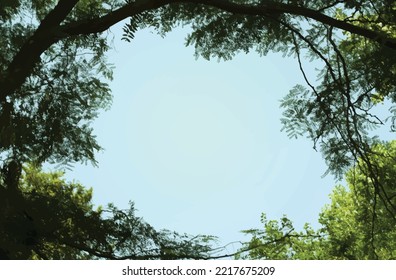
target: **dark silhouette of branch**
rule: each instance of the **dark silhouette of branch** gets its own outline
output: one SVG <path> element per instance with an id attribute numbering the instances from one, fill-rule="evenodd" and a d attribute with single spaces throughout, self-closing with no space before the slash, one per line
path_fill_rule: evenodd
<path id="1" fill-rule="evenodd" d="M 31 72 L 34 66 L 40 59 L 40 55 L 52 45 L 62 39 L 73 36 L 103 32 L 115 24 L 131 16 L 147 11 L 156 9 L 169 4 L 185 3 L 211 6 L 230 13 L 236 14 L 258 16 L 273 16 L 277 14 L 287 14 L 309 18 L 333 27 L 367 38 L 392 49 L 396 50 L 396 39 L 388 37 L 375 31 L 354 25 L 344 21 L 335 19 L 315 10 L 289 4 L 279 3 L 269 1 L 257 5 L 239 4 L 226 0 L 142 0 L 128 3 L 124 6 L 101 17 L 94 19 L 76 21 L 63 25 L 61 23 L 79 0 L 60 0 L 55 8 L 44 19 L 34 34 L 26 42 L 15 57 L 5 73 L 0 79 L 0 101 L 6 100 L 6 97 L 20 87 Z"/>

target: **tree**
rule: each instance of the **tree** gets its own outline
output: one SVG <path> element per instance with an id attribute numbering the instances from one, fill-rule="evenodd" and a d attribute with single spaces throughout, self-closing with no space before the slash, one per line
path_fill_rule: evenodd
<path id="1" fill-rule="evenodd" d="M 251 241 L 245 244 L 240 253 L 240 257 L 252 259 L 378 259 L 396 259 L 396 224 L 391 214 L 386 209 L 386 204 L 381 201 L 370 183 L 370 179 L 363 170 L 368 168 L 365 162 L 360 160 L 356 166 L 347 172 L 346 177 L 348 188 L 339 185 L 335 187 L 331 195 L 331 203 L 325 206 L 319 216 L 320 227 L 317 231 L 307 224 L 301 232 L 295 230 L 292 223 L 286 216 L 279 221 L 273 220 L 268 221 L 264 213 L 262 216 L 263 230 L 247 230 L 246 233 L 252 236 Z M 396 141 L 377 145 L 372 149 L 379 155 L 373 155 L 372 159 L 380 168 L 379 172 L 382 184 L 391 196 L 394 204 L 396 199 L 396 192 L 394 185 L 396 178 L 396 166 L 393 161 L 396 156 Z M 377 157 L 385 153 L 385 157 Z"/>
<path id="2" fill-rule="evenodd" d="M 16 206 L 8 209 L 7 215 L 0 216 L 0 259 L 188 259 L 197 259 L 208 258 L 212 251 L 211 244 L 214 239 L 210 236 L 191 236 L 163 230 L 158 231 L 138 217 L 135 216 L 133 203 L 128 210 L 121 210 L 110 204 L 106 209 L 99 207 L 95 209 L 91 201 L 92 197 L 92 189 L 86 189 L 78 183 L 67 183 L 62 177 L 62 172 L 43 173 L 37 166 L 30 165 L 25 168 L 20 183 L 20 195 L 13 200 Z M 0 207 L 5 207 L 2 202 Z"/>
<path id="3" fill-rule="evenodd" d="M 346 1 L 330 0 L 313 1 L 265 0 L 49 0 L 7 0 L 0 3 L 0 158 L 1 162 L 0 185 L 5 196 L 2 216 L 11 211 L 20 192 L 19 185 L 23 163 L 30 162 L 39 165 L 47 161 L 65 164 L 81 161 L 89 161 L 95 164 L 95 152 L 100 148 L 89 125 L 100 109 L 108 108 L 111 102 L 110 90 L 105 81 L 112 78 L 111 66 L 106 63 L 105 53 L 110 47 L 105 31 L 118 22 L 130 17 L 130 22 L 124 26 L 124 39 L 130 41 L 138 28 L 154 27 L 162 36 L 178 25 L 190 25 L 192 30 L 185 43 L 196 46 L 196 54 L 208 58 L 230 59 L 240 51 L 248 52 L 253 49 L 264 55 L 271 50 L 296 57 L 307 87 L 298 84 L 282 101 L 284 128 L 291 137 L 306 134 L 322 152 L 331 172 L 339 176 L 360 159 L 366 163 L 368 175 L 378 197 L 384 204 L 387 211 L 396 219 L 396 206 L 384 187 L 371 156 L 371 148 L 379 140 L 371 135 L 371 130 L 388 122 L 394 131 L 396 118 L 396 107 L 391 104 L 389 119 L 383 120 L 372 114 L 372 108 L 386 98 L 392 103 L 396 101 L 396 87 L 393 82 L 396 77 L 396 3 L 392 0 Z M 312 78 L 307 76 L 301 57 L 305 55 L 320 61 L 324 67 L 318 72 L 319 82 L 312 82 Z"/>

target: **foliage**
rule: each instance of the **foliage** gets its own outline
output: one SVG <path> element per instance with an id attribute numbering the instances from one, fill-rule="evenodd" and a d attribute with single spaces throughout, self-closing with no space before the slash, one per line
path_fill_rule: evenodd
<path id="1" fill-rule="evenodd" d="M 284 217 L 279 221 L 273 220 L 267 220 L 264 213 L 261 220 L 265 229 L 257 230 L 247 230 L 243 232 L 252 236 L 251 241 L 246 244 L 237 257 L 251 259 L 396 259 L 396 222 L 393 216 L 386 209 L 386 204 L 379 199 L 374 188 L 369 183 L 370 178 L 363 172 L 368 167 L 363 161 L 359 161 L 357 165 L 346 173 L 346 180 L 348 188 L 339 185 L 335 187 L 330 197 L 332 202 L 325 206 L 319 216 L 320 229 L 314 231 L 307 223 L 302 231 L 295 230 L 292 223 L 288 218 Z M 396 179 L 396 166 L 394 162 L 396 155 L 396 140 L 388 143 L 380 144 L 374 146 L 372 158 L 380 168 L 379 172 L 384 192 L 389 195 L 388 199 L 395 203 L 396 193 L 394 186 Z"/>
<path id="2" fill-rule="evenodd" d="M 93 135 L 89 124 L 97 115 L 99 109 L 108 108 L 111 102 L 110 89 L 103 79 L 112 79 L 111 66 L 106 63 L 105 54 L 109 47 L 106 38 L 98 33 L 92 35 L 68 38 L 52 45 L 47 48 L 33 68 L 22 87 L 8 95 L 5 99 L 4 92 L 1 98 L 0 154 L 5 163 L 11 158 L 20 162 L 31 161 L 43 162 L 47 160 L 55 162 L 66 163 L 84 160 L 89 160 L 95 163 L 94 152 L 100 148 Z M 8 8 L 3 10 L 7 12 L 8 20 L 0 20 L 0 72 L 5 72 L 12 60 L 38 27 L 41 19 L 53 9 L 56 1 L 41 1 L 28 2 L 10 1 Z M 100 15 L 92 1 L 82 1 L 71 15 L 69 19 Z M 103 1 L 96 1 L 97 5 Z M 16 5 L 17 9 L 10 9 Z"/>
<path id="3" fill-rule="evenodd" d="M 372 150 L 380 140 L 372 134 L 376 127 L 387 125 L 394 131 L 396 118 L 396 87 L 394 82 L 396 78 L 396 5 L 394 0 L 351 1 L 347 0 L 294 1 L 284 0 L 195 0 L 191 1 L 173 0 L 5 0 L 0 3 L 0 188 L 3 203 L 0 214 L 2 221 L 16 225 L 30 225 L 19 235 L 3 235 L 9 244 L 42 244 L 33 235 L 44 230 L 45 221 L 16 223 L 16 221 L 28 221 L 44 200 L 56 204 L 58 200 L 44 192 L 37 197 L 20 186 L 23 163 L 31 162 L 39 166 L 46 161 L 63 164 L 89 161 L 96 165 L 95 154 L 100 148 L 92 132 L 91 123 L 102 110 L 110 107 L 111 95 L 107 81 L 112 80 L 112 67 L 107 63 L 105 53 L 111 47 L 105 31 L 118 22 L 130 17 L 130 22 L 124 26 L 124 40 L 131 41 L 139 28 L 153 27 L 163 36 L 179 25 L 188 25 L 193 29 L 185 44 L 194 46 L 198 55 L 207 58 L 230 59 L 240 52 L 256 51 L 263 56 L 272 51 L 295 56 L 306 84 L 294 87 L 280 102 L 285 114 L 281 120 L 286 131 L 291 137 L 305 135 L 312 139 L 315 148 L 320 149 L 329 167 L 328 171 L 339 177 L 355 163 L 369 180 L 365 192 L 372 195 L 371 199 L 383 207 L 374 207 L 373 211 L 387 211 L 392 217 L 396 217 L 396 207 L 391 189 L 386 187 L 378 165 L 386 159 L 380 153 L 376 161 Z M 99 257 L 103 256 L 91 248 L 96 248 L 107 257 L 132 253 L 141 256 L 140 252 L 126 252 L 121 245 L 110 245 L 103 236 L 94 236 L 92 243 L 82 239 L 70 247 Z M 87 210 L 93 226 L 99 227 L 106 225 L 100 213 L 89 208 L 63 208 L 58 204 L 60 215 L 75 217 Z M 95 233 L 77 222 L 63 229 L 59 236 L 81 237 L 82 232 Z M 318 70 L 316 82 L 307 76 L 302 57 L 320 62 L 323 67 Z M 382 119 L 372 114 L 373 108 L 385 100 L 391 102 L 389 118 Z M 70 257 L 75 254 L 31 246 L 51 257 L 60 254 Z M 123 215 L 117 216 L 118 210 L 110 207 L 110 215 L 124 225 L 128 224 Z M 34 212 L 26 214 L 14 205 L 26 206 Z M 109 232 L 117 240 L 124 232 Z M 32 256 L 27 250 L 14 258 Z M 73 196 L 69 191 L 64 190 L 59 196 Z M 288 229 L 289 223 L 285 220 L 281 228 Z M 47 220 L 53 225 L 61 220 Z M 394 166 L 394 157 L 388 162 Z M 72 200 L 65 198 L 65 202 L 70 204 Z M 83 250 L 76 247 L 84 244 Z M 51 248 L 59 248 L 51 243 Z"/>
<path id="4" fill-rule="evenodd" d="M 158 231 L 135 215 L 133 203 L 128 210 L 121 210 L 111 204 L 105 209 L 101 207 L 95 209 L 92 203 L 92 189 L 87 189 L 77 183 L 67 183 L 62 177 L 62 172 L 43 173 L 37 166 L 30 165 L 25 168 L 20 184 L 20 193 L 10 201 L 3 194 L 0 196 L 2 210 L 8 214 L 0 216 L 0 258 L 21 259 L 179 259 L 194 258 L 198 259 L 208 257 L 211 250 L 210 244 L 213 238 L 209 236 L 191 236 L 163 230 Z"/>

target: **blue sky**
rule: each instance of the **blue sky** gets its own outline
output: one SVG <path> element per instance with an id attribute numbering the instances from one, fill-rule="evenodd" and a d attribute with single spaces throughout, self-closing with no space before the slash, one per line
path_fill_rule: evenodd
<path id="1" fill-rule="evenodd" d="M 195 234 L 210 234 L 218 236 L 221 244 L 248 239 L 239 232 L 244 229 L 260 227 L 260 215 L 264 211 L 269 219 L 279 219 L 284 213 L 295 222 L 296 227 L 301 228 L 305 221 L 316 225 L 319 211 L 329 201 L 328 196 L 335 183 L 331 176 L 320 178 L 326 169 L 322 156 L 313 150 L 310 140 L 303 138 L 297 140 L 288 138 L 285 132 L 281 132 L 279 100 L 297 83 L 304 83 L 296 60 L 276 54 L 260 57 L 255 53 L 239 54 L 231 61 L 219 62 L 215 59 L 207 61 L 202 58 L 195 59 L 193 47 L 184 47 L 185 30 L 179 29 L 162 38 L 146 30 L 138 32 L 131 43 L 120 41 L 122 24 L 111 28 L 110 36 L 114 36 L 114 49 L 108 53 L 109 62 L 115 65 L 114 81 L 110 83 L 114 97 L 113 104 L 110 110 L 102 113 L 93 125 L 98 141 L 104 149 L 96 155 L 100 166 L 76 165 L 73 170 L 67 172 L 67 177 L 94 189 L 94 203 L 104 205 L 111 202 L 121 208 L 127 208 L 129 199 L 134 201 L 139 215 L 158 229 L 162 228 Z"/>

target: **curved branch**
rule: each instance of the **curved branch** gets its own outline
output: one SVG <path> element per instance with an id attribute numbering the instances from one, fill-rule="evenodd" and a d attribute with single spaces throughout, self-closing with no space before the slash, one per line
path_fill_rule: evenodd
<path id="1" fill-rule="evenodd" d="M 53 29 L 57 28 L 64 20 L 80 0 L 60 0 L 53 10 L 44 18 L 32 36 L 27 39 L 8 67 L 4 76 L 0 77 L 0 102 L 4 102 L 8 96 L 22 85 L 30 74 L 35 65 L 40 61 L 40 55 L 52 45 L 60 40 L 53 33 Z"/>
<path id="2" fill-rule="evenodd" d="M 339 20 L 333 18 L 314 10 L 289 4 L 279 3 L 270 1 L 256 5 L 240 4 L 232 2 L 229 0 L 140 0 L 132 2 L 99 18 L 87 20 L 82 20 L 62 25 L 60 24 L 67 16 L 79 0 L 60 0 L 57 5 L 47 16 L 43 21 L 32 37 L 27 40 L 13 60 L 7 70 L 0 78 L 0 101 L 4 101 L 6 97 L 19 88 L 25 81 L 31 72 L 36 63 L 40 61 L 40 55 L 46 51 L 49 47 L 62 39 L 73 36 L 103 32 L 115 24 L 131 16 L 147 11 L 156 9 L 169 4 L 185 3 L 211 6 L 235 14 L 262 16 L 269 16 L 279 14 L 288 14 L 310 18 L 322 23 L 362 36 L 384 45 L 389 48 L 396 50 L 396 39 L 384 36 L 374 31 L 367 29 Z"/>
<path id="3" fill-rule="evenodd" d="M 66 34 L 71 35 L 88 34 L 93 33 L 102 32 L 118 22 L 143 11 L 158 8 L 165 5 L 170 4 L 182 3 L 199 4 L 215 7 L 224 11 L 234 14 L 257 16 L 265 16 L 277 14 L 288 14 L 298 16 L 306 17 L 336 28 L 358 35 L 362 36 L 386 46 L 392 49 L 396 50 L 396 39 L 387 37 L 372 30 L 357 26 L 341 20 L 330 17 L 318 11 L 303 7 L 289 4 L 280 3 L 269 1 L 257 5 L 239 4 L 226 0 L 142 0 L 127 5 L 98 19 L 86 21 L 79 21 L 63 26 L 60 31 Z"/>

